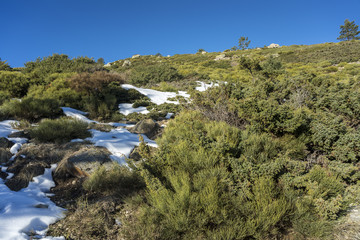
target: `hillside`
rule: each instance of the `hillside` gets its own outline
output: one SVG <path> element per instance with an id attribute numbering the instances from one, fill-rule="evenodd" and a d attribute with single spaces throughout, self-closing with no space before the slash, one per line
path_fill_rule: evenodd
<path id="1" fill-rule="evenodd" d="M 50 191 L 28 182 L 36 176 L 47 179 L 51 168 L 55 187 L 51 186 L 52 200 L 59 207 L 67 209 L 64 218 L 45 219 L 41 229 L 46 229 L 51 224 L 47 233 L 30 224 L 26 229 L 13 229 L 14 237 L 19 230 L 23 238 L 51 236 L 61 236 L 68 239 L 355 239 L 360 229 L 357 212 L 360 204 L 360 40 L 304 46 L 300 45 L 206 53 L 182 54 L 166 57 L 160 55 L 136 56 L 104 65 L 86 57 L 71 58 L 57 54 L 26 63 L 25 67 L 13 69 L 0 60 L 0 100 L 1 136 L 14 142 L 17 148 L 7 142 L 1 146 L 1 167 L 0 191 L 21 193 L 30 188 L 34 191 Z M 60 211 L 54 204 L 46 202 L 49 213 Z M 0 202 L 0 210 L 8 205 L 6 201 Z M 0 222 L 7 223 L 0 215 Z"/>

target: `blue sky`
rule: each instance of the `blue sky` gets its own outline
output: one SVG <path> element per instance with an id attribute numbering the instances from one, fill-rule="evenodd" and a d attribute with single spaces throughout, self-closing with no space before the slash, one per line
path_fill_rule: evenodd
<path id="1" fill-rule="evenodd" d="M 160 53 L 164 55 L 170 55 L 186 53 L 195 53 L 200 47 L 208 51 L 222 51 L 236 45 L 240 36 L 247 36 L 251 41 L 250 47 L 261 47 L 275 42 L 281 45 L 304 44 L 311 44 L 327 42 L 336 42 L 340 31 L 339 26 L 343 24 L 345 19 L 355 20 L 355 24 L 360 24 L 360 0 L 337 1 L 309 0 L 296 1 L 288 0 L 277 1 L 249 0 L 245 1 L 225 0 L 183 0 L 179 1 L 167 0 L 52 0 L 1 0 L 0 15 L 2 22 L 0 37 L 0 56 L 2 60 L 6 60 L 13 67 L 20 67 L 26 62 L 55 53 L 66 54 L 71 57 L 86 56 L 97 59 L 103 57 L 106 63 L 129 57 L 135 54 L 146 55 Z"/>

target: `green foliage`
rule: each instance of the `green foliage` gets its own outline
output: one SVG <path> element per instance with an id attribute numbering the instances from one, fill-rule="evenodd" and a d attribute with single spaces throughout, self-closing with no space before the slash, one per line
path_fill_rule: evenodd
<path id="1" fill-rule="evenodd" d="M 91 134 L 88 130 L 88 123 L 79 120 L 64 118 L 60 118 L 54 120 L 48 119 L 44 119 L 40 122 L 38 126 L 30 130 L 30 134 L 32 138 L 39 142 L 43 142 L 45 143 L 49 142 L 58 143 L 62 143 L 67 142 L 73 139 L 81 138 L 83 139 L 91 136 Z"/>
<path id="2" fill-rule="evenodd" d="M 242 137 L 239 129 L 230 126 L 223 122 L 207 122 L 202 115 L 196 112 L 188 112 L 180 115 L 168 125 L 164 134 L 159 141 L 160 149 L 158 153 L 146 161 L 142 171 L 147 185 L 147 201 L 149 205 L 144 205 L 141 210 L 143 214 L 138 220 L 146 234 L 154 235 L 156 233 L 160 239 L 208 238 L 215 239 L 244 239 L 248 237 L 262 238 L 278 234 L 282 225 L 288 222 L 294 207 L 293 203 L 282 191 L 282 187 L 278 185 L 270 178 L 256 178 L 253 185 L 241 185 L 239 172 L 229 171 L 231 158 L 238 157 L 241 152 L 240 144 Z M 144 233 L 138 232 L 140 239 Z M 236 181 L 240 184 L 233 188 Z M 233 190 L 240 188 L 238 192 Z M 160 227 L 151 228 L 155 225 Z"/>
<path id="3" fill-rule="evenodd" d="M 163 82 L 170 82 L 180 80 L 182 77 L 175 68 L 174 68 L 167 64 L 155 64 L 157 65 L 141 66 L 136 67 L 131 71 L 130 83 L 137 85 L 142 85 L 158 83 Z"/>
<path id="4" fill-rule="evenodd" d="M 11 71 L 11 67 L 8 65 L 9 64 L 5 62 L 7 61 L 1 61 L 1 57 L 0 59 L 0 71 Z"/>
<path id="5" fill-rule="evenodd" d="M 239 38 L 238 44 L 238 48 L 239 50 L 243 50 L 247 49 L 249 45 L 251 42 L 252 41 L 248 40 L 248 37 L 243 37 L 243 36 Z"/>
<path id="6" fill-rule="evenodd" d="M 360 35 L 359 37 L 360 31 L 358 31 L 358 25 L 356 25 L 354 21 L 352 21 L 350 22 L 347 18 L 344 22 L 344 23 L 345 24 L 340 26 L 341 31 L 340 32 L 340 36 L 336 39 L 343 41 L 348 41 L 354 39 L 360 39 Z"/>
<path id="7" fill-rule="evenodd" d="M 97 63 L 92 59 L 87 57 L 81 57 L 70 59 L 67 55 L 61 54 L 54 54 L 48 57 L 40 58 L 33 62 L 29 62 L 25 63 L 25 67 L 23 70 L 24 73 L 30 73 L 32 77 L 37 79 L 41 83 L 43 82 L 45 77 L 53 73 L 64 73 L 79 72 L 77 73 L 86 72 L 93 72 L 98 71 L 103 69 L 103 64 Z"/>
<path id="8" fill-rule="evenodd" d="M 352 162 L 356 163 L 360 161 L 360 132 L 358 131 L 356 132 L 349 132 L 341 136 L 340 136 L 339 140 L 335 143 L 334 150 L 333 154 L 334 154 L 336 159 L 343 162 Z"/>
<path id="9" fill-rule="evenodd" d="M 79 92 L 84 92 L 89 95 L 94 95 L 102 91 L 105 87 L 111 83 L 115 83 L 120 84 L 124 83 L 123 79 L 122 79 L 121 75 L 113 73 L 108 73 L 100 71 L 99 72 L 95 72 L 91 74 L 89 73 L 81 73 L 76 75 L 69 79 L 70 86 L 75 90 Z"/>
<path id="10" fill-rule="evenodd" d="M 125 166 L 121 166 L 117 163 L 114 163 L 108 170 L 103 165 L 90 175 L 83 184 L 84 189 L 91 192 L 99 193 L 100 194 L 113 195 L 115 194 L 124 197 L 140 190 L 144 188 L 144 183 L 138 172 L 132 170 Z"/>
<path id="11" fill-rule="evenodd" d="M 31 82 L 27 76 L 23 74 L 18 72 L 2 71 L 0 73 L 0 90 L 3 91 L 7 91 L 11 96 L 12 97 L 17 97 L 19 98 L 24 96 L 27 92 L 29 86 Z"/>
<path id="12" fill-rule="evenodd" d="M 0 105 L 1 105 L 7 100 L 11 98 L 11 96 L 9 92 L 7 91 L 0 91 Z"/>
<path id="13" fill-rule="evenodd" d="M 15 118 L 21 120 L 27 120 L 32 122 L 37 121 L 43 118 L 54 118 L 62 115 L 62 111 L 60 107 L 59 103 L 56 99 L 48 98 L 40 99 L 31 97 L 27 97 L 20 100 L 14 99 L 4 103 L 0 108 L 1 112 L 9 117 Z"/>

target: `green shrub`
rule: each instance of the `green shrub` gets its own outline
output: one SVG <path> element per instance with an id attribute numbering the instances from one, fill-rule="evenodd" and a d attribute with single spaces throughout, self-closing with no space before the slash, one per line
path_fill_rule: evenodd
<path id="1" fill-rule="evenodd" d="M 1 107 L 1 111 L 6 115 L 20 120 L 27 120 L 33 122 L 39 120 L 43 118 L 54 118 L 59 116 L 63 114 L 58 101 L 55 99 L 48 98 L 44 99 L 40 99 L 31 97 L 27 97 L 20 100 L 14 99 L 4 103 Z"/>
<path id="2" fill-rule="evenodd" d="M 1 91 L 5 91 L 9 93 L 11 97 L 15 97 L 19 98 L 24 96 L 26 94 L 31 82 L 27 76 L 23 74 L 18 72 L 2 71 L 0 73 L 0 89 Z"/>
<path id="3" fill-rule="evenodd" d="M 151 105 L 155 105 L 153 104 L 148 100 L 146 99 L 137 99 L 139 100 L 135 100 L 132 106 L 134 108 L 140 107 L 141 106 L 146 107 Z"/>
<path id="4" fill-rule="evenodd" d="M 7 61 L 1 61 L 1 57 L 0 59 L 0 71 L 11 71 L 11 67 L 8 65 L 9 64 L 5 62 Z"/>
<path id="5" fill-rule="evenodd" d="M 130 169 L 126 166 L 121 166 L 117 163 L 114 163 L 112 167 L 108 170 L 103 166 L 98 169 L 88 178 L 86 180 L 83 184 L 84 188 L 88 191 L 110 195 L 116 194 L 124 197 L 133 193 L 137 192 L 145 187 L 145 184 L 138 172 Z"/>
<path id="6" fill-rule="evenodd" d="M 131 74 L 130 81 L 131 84 L 140 85 L 145 85 L 149 83 L 152 84 L 163 82 L 170 82 L 179 80 L 183 77 L 178 73 L 177 69 L 174 68 L 169 65 L 165 64 L 155 64 L 157 65 L 142 66 L 136 67 L 132 70 Z"/>
<path id="7" fill-rule="evenodd" d="M 49 119 L 45 119 L 40 122 L 38 126 L 30 130 L 30 134 L 32 138 L 39 142 L 45 142 L 62 143 L 70 141 L 70 140 L 79 138 L 83 139 L 91 136 L 91 134 L 88 130 L 88 123 L 79 120 L 64 118 L 60 118 L 53 120 Z"/>
<path id="8" fill-rule="evenodd" d="M 8 101 L 11 97 L 10 93 L 7 91 L 0 91 L 0 107 L 7 99 Z"/>

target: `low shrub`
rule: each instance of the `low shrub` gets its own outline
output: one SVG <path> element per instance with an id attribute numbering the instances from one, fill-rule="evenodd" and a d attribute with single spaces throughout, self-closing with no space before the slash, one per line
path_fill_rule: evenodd
<path id="1" fill-rule="evenodd" d="M 39 120 L 43 118 L 54 118 L 59 116 L 63 113 L 60 107 L 58 100 L 49 98 L 43 99 L 35 98 L 31 97 L 27 97 L 21 100 L 17 99 L 14 99 L 4 103 L 1 107 L 1 112 L 9 117 L 15 118 L 21 120 L 27 120 L 33 122 Z"/>
<path id="2" fill-rule="evenodd" d="M 163 82 L 170 82 L 180 80 L 182 77 L 175 68 L 170 66 L 171 65 L 163 64 L 155 64 L 157 65 L 141 66 L 137 67 L 132 70 L 130 79 L 130 83 L 137 85 L 145 85 L 149 83 L 151 84 Z"/>
<path id="3" fill-rule="evenodd" d="M 97 193 L 103 193 L 111 195 L 114 194 L 119 195 L 124 197 L 145 187 L 145 183 L 137 171 L 131 171 L 128 167 L 119 165 L 118 163 L 114 162 L 113 166 L 108 170 L 103 166 L 97 169 L 83 184 L 85 190 Z"/>
<path id="4" fill-rule="evenodd" d="M 70 141 L 70 140 L 79 138 L 83 139 L 91 136 L 91 134 L 88 130 L 88 123 L 78 120 L 66 118 L 60 118 L 53 120 L 49 119 L 45 119 L 40 122 L 38 126 L 30 130 L 30 134 L 32 138 L 39 142 L 45 142 L 62 143 Z"/>
<path id="5" fill-rule="evenodd" d="M 94 203 L 90 203 L 87 199 L 79 199 L 76 204 L 76 211 L 67 211 L 67 217 L 62 219 L 53 225 L 50 226 L 48 234 L 53 235 L 60 236 L 58 235 L 64 236 L 68 239 L 90 239 L 94 240 L 111 239 L 117 239 L 116 236 L 119 226 L 113 222 L 115 222 L 112 208 L 114 207 L 114 203 L 108 200 L 100 201 Z"/>

